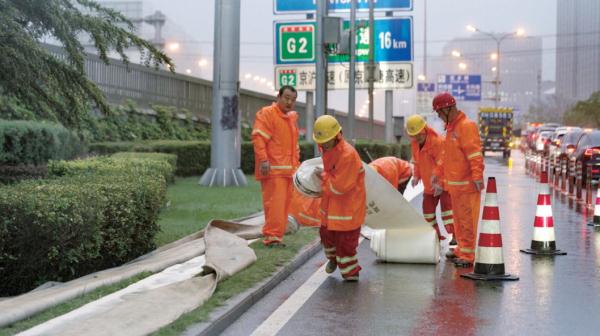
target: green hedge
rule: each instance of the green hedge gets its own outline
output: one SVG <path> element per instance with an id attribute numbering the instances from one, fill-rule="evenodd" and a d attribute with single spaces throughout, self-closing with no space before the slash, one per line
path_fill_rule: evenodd
<path id="1" fill-rule="evenodd" d="M 74 134 L 61 125 L 52 123 L 28 121 L 14 121 L 0 120 L 0 165 L 14 166 L 23 165 L 41 165 L 45 164 L 50 160 L 71 159 L 86 151 L 86 145 Z"/>
<path id="2" fill-rule="evenodd" d="M 176 175 L 181 176 L 186 176 L 201 175 L 206 169 L 210 167 L 210 142 L 198 141 L 148 141 L 144 142 L 112 142 L 94 143 L 89 146 L 92 153 L 104 155 L 127 151 L 132 152 L 156 152 L 169 153 L 177 155 L 177 166 Z M 410 157 L 410 146 L 406 144 L 388 144 L 376 142 L 357 142 L 356 147 L 362 159 L 366 162 L 370 161 L 365 151 L 365 148 L 374 159 L 383 156 L 396 156 L 408 160 Z M 243 142 L 241 148 L 241 168 L 244 173 L 251 174 L 254 172 L 254 154 L 253 147 L 251 142 Z M 300 142 L 301 157 L 301 161 L 314 157 L 314 147 L 312 143 Z"/>
<path id="3" fill-rule="evenodd" d="M 19 294 L 47 281 L 66 281 L 92 272 L 121 264 L 154 249 L 154 238 L 159 229 L 157 222 L 158 214 L 166 199 L 165 173 L 173 168 L 167 163 L 150 160 L 143 164 L 129 160 L 110 158 L 91 159 L 87 166 L 83 161 L 72 163 L 57 161 L 50 164 L 51 173 L 66 176 L 43 180 L 27 181 L 7 186 L 0 187 L 0 273 L 0 296 Z M 122 161 L 117 169 L 109 169 L 108 165 L 118 160 Z"/>

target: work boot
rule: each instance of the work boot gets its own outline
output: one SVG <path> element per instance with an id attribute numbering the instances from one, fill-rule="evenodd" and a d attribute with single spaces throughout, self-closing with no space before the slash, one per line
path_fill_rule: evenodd
<path id="1" fill-rule="evenodd" d="M 453 262 L 456 267 L 470 267 L 472 266 L 472 262 L 469 261 L 464 259 L 456 258 L 458 259 L 454 259 Z"/>
<path id="2" fill-rule="evenodd" d="M 285 245 L 283 242 L 281 238 L 273 236 L 268 236 L 270 237 L 266 237 L 263 241 L 263 245 L 269 247 L 285 247 Z"/>
<path id="3" fill-rule="evenodd" d="M 330 274 L 334 272 L 337 268 L 337 262 L 334 260 L 329 260 L 327 264 L 325 269 L 326 273 Z"/>
<path id="4" fill-rule="evenodd" d="M 457 244 L 457 242 L 454 236 L 453 235 L 451 242 L 450 240 L 449 245 L 456 246 Z"/>
<path id="5" fill-rule="evenodd" d="M 456 257 L 454 250 L 455 249 L 448 249 L 450 250 L 445 253 L 446 258 L 451 259 L 455 259 Z"/>
<path id="6" fill-rule="evenodd" d="M 343 277 L 343 280 L 349 282 L 355 282 L 359 281 L 359 277 L 360 276 L 357 275 L 353 276 Z"/>

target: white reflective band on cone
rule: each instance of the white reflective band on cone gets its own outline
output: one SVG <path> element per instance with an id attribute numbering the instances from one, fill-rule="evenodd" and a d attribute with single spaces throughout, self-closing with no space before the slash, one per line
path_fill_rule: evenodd
<path id="1" fill-rule="evenodd" d="M 551 205 L 538 205 L 536 209 L 536 217 L 542 217 L 546 218 L 551 217 L 553 216 L 552 212 L 552 208 Z"/>
<path id="2" fill-rule="evenodd" d="M 503 256 L 501 247 L 485 247 L 479 246 L 477 249 L 476 259 L 477 263 L 492 264 L 503 264 Z"/>
<path id="3" fill-rule="evenodd" d="M 553 227 L 549 228 L 534 227 L 533 234 L 533 240 L 536 241 L 546 242 L 547 241 L 555 241 L 555 234 L 554 229 Z"/>

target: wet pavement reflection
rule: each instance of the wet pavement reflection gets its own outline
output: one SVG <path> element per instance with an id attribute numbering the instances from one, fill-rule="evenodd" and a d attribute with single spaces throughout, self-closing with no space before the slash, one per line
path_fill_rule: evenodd
<path id="1" fill-rule="evenodd" d="M 515 150 L 511 170 L 501 157 L 486 157 L 486 178 L 493 175 L 497 180 L 504 262 L 507 273 L 517 275 L 521 280 L 512 282 L 477 281 L 461 278 L 459 275 L 472 269 L 458 269 L 444 258 L 445 248 L 441 253 L 441 262 L 436 265 L 409 265 L 381 263 L 376 260 L 366 241 L 360 246 L 359 259 L 364 268 L 359 283 L 344 283 L 337 273 L 328 279 L 284 327 L 278 335 L 434 335 L 451 334 L 472 335 L 591 335 L 600 333 L 600 320 L 597 316 L 600 309 L 600 230 L 587 225 L 594 214 L 562 194 L 552 192 L 552 206 L 557 249 L 568 252 L 563 256 L 538 256 L 521 253 L 520 249 L 529 248 L 531 244 L 539 183 L 525 173 L 523 156 Z M 421 201 L 420 197 L 411 202 L 419 209 Z"/>

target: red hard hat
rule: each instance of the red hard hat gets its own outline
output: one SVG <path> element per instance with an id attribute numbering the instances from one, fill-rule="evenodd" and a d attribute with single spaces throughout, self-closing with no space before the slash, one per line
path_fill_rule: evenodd
<path id="1" fill-rule="evenodd" d="M 449 93 L 448 92 L 444 92 L 442 93 L 438 93 L 433 100 L 433 110 L 436 111 L 440 109 L 445 108 L 456 105 L 456 101 L 454 97 Z"/>

